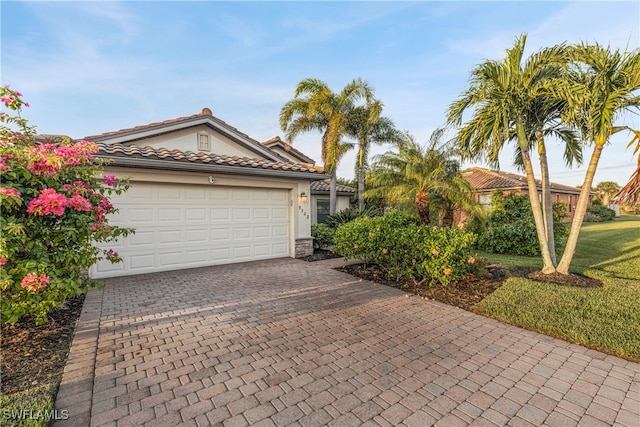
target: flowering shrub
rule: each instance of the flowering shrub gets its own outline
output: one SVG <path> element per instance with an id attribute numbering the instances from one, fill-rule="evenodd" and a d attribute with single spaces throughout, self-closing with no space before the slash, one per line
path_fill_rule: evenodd
<path id="1" fill-rule="evenodd" d="M 98 260 L 104 258 L 112 262 L 122 261 L 114 250 L 104 251 L 93 246 L 97 242 L 109 242 L 131 233 L 130 229 L 108 226 L 107 215 L 117 212 L 109 201 L 110 194 L 121 194 L 129 185 L 111 176 L 101 176 L 101 161 L 92 157 L 98 151 L 96 144 L 86 141 L 74 142 L 66 138 L 55 143 L 37 144 L 34 130 L 20 114 L 22 108 L 26 106 L 21 94 L 6 87 L 0 87 L 0 99 L 5 111 L 0 112 L 0 207 L 2 211 L 0 218 L 0 260 L 1 322 L 13 324 L 25 315 L 33 315 L 38 323 L 44 322 L 48 312 L 68 299 L 79 295 L 97 284 L 86 277 L 85 271 Z"/>
<path id="2" fill-rule="evenodd" d="M 438 283 L 446 285 L 469 275 L 481 275 L 484 271 L 484 262 L 473 255 L 471 250 L 476 238 L 474 234 L 458 228 L 442 228 L 426 226 L 418 223 L 405 213 L 397 211 L 393 211 L 382 217 L 360 218 L 339 227 L 335 234 L 336 251 L 346 259 L 359 259 L 367 263 L 375 264 L 397 280 L 403 275 L 420 281 L 425 280 L 433 284 Z"/>

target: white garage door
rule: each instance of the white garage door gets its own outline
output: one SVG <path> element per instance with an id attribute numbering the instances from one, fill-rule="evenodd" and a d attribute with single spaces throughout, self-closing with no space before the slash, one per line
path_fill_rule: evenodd
<path id="1" fill-rule="evenodd" d="M 92 277 L 101 278 L 223 264 L 289 256 L 288 190 L 169 184 L 135 183 L 128 191 L 120 196 L 113 196 L 112 201 L 120 212 L 109 222 L 114 225 L 136 228 L 136 233 L 104 248 L 112 248 L 123 257 L 123 262 L 116 264 L 103 261 L 92 267 Z"/>

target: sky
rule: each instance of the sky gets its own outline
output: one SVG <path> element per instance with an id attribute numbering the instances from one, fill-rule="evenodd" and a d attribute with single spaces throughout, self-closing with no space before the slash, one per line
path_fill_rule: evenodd
<path id="1" fill-rule="evenodd" d="M 207 106 L 214 115 L 260 142 L 283 134 L 278 119 L 282 106 L 293 97 L 296 85 L 305 78 L 319 78 L 337 93 L 354 78 L 366 79 L 384 105 L 383 115 L 392 119 L 398 129 L 409 131 L 420 143 L 426 143 L 434 130 L 445 124 L 447 107 L 468 87 L 470 71 L 486 59 L 499 60 L 519 35 L 527 33 L 527 54 L 560 43 L 596 42 L 626 51 L 640 47 L 640 1 L 524 2 L 516 1 L 306 2 L 264 1 L 260 2 L 184 1 L 51 1 L 0 1 L 1 25 L 1 83 L 20 91 L 31 106 L 22 113 L 40 133 L 68 135 L 77 138 L 200 113 Z M 626 145 L 630 134 L 617 134 L 603 152 L 594 182 L 613 181 L 624 186 L 638 164 Z M 587 164 L 569 169 L 564 164 L 559 143 L 549 143 L 551 181 L 571 185 L 581 185 Z M 292 145 L 321 164 L 319 132 L 297 136 Z M 355 149 L 339 163 L 338 177 L 354 178 Z M 501 155 L 500 170 L 518 172 L 512 165 L 513 151 L 508 149 Z M 620 117 L 620 123 L 640 129 L 639 116 Z M 385 153 L 390 146 L 375 146 L 370 154 Z"/>

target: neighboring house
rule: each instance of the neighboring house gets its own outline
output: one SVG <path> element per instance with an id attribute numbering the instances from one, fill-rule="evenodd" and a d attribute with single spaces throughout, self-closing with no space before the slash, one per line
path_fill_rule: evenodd
<path id="1" fill-rule="evenodd" d="M 522 194 L 528 194 L 528 186 L 526 177 L 521 175 L 505 172 L 490 170 L 478 167 L 474 167 L 461 171 L 464 178 L 472 187 L 476 196 L 476 200 L 483 206 L 488 209 L 491 205 L 491 196 L 496 190 L 500 190 L 505 196 L 511 193 Z M 568 221 L 572 220 L 574 215 L 575 209 L 581 190 L 578 188 L 556 183 L 550 183 L 552 203 L 563 202 L 567 204 L 568 214 Z M 541 199 L 541 185 L 540 180 L 536 180 L 539 197 Z"/>
<path id="2" fill-rule="evenodd" d="M 330 213 L 330 185 L 329 181 L 315 181 L 311 183 L 311 210 L 312 214 L 311 221 L 312 224 L 320 224 L 324 222 L 326 218 Z M 355 195 L 356 189 L 344 185 L 336 184 L 336 193 L 337 197 L 336 212 L 346 209 L 350 207 L 351 200 Z"/>
<path id="3" fill-rule="evenodd" d="M 330 190 L 328 181 L 315 181 L 311 183 L 310 199 L 311 217 L 311 224 L 323 223 L 330 211 L 329 204 L 329 194 Z M 281 156 L 286 158 L 291 161 L 315 165 L 315 161 L 307 156 L 284 141 L 278 136 L 262 143 Z M 341 185 L 337 185 L 337 198 L 336 211 L 340 211 L 349 208 L 351 203 L 351 199 L 355 197 L 356 189 Z"/>
<path id="4" fill-rule="evenodd" d="M 112 202 L 119 212 L 112 220 L 114 225 L 136 228 L 136 233 L 108 246 L 120 253 L 125 261 L 116 265 L 101 261 L 92 268 L 91 275 L 97 278 L 164 271 L 282 257 L 303 257 L 314 252 L 310 230 L 311 218 L 315 213 L 308 199 L 313 181 L 328 179 L 323 169 L 307 161 L 300 162 L 255 140 L 214 116 L 210 110 L 206 108 L 199 114 L 82 138 L 98 143 L 100 150 L 97 157 L 111 160 L 104 173 L 130 178 L 131 188 L 120 196 L 112 195 Z"/>

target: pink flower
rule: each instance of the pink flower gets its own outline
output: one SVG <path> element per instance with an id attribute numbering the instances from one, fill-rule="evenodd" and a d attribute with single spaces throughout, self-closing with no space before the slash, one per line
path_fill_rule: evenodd
<path id="1" fill-rule="evenodd" d="M 105 185 L 116 188 L 116 179 L 115 175 L 104 175 L 103 177 Z"/>
<path id="2" fill-rule="evenodd" d="M 21 193 L 13 188 L 10 188 L 0 187 L 0 195 L 3 195 L 9 197 L 20 197 L 21 195 Z"/>
<path id="3" fill-rule="evenodd" d="M 29 273 L 21 280 L 21 287 L 31 292 L 35 292 L 39 289 L 46 287 L 50 283 L 49 277 L 45 274 L 38 275 L 34 273 Z"/>
<path id="4" fill-rule="evenodd" d="M 92 206 L 90 202 L 84 197 L 77 195 L 75 195 L 67 201 L 67 206 L 71 207 L 77 211 L 83 211 L 87 212 L 91 210 Z"/>
<path id="5" fill-rule="evenodd" d="M 6 264 L 8 260 L 6 257 L 2 257 L 1 259 L 0 257 L 0 266 L 2 266 Z"/>
<path id="6" fill-rule="evenodd" d="M 50 214 L 60 216 L 64 214 L 64 210 L 67 203 L 67 199 L 63 194 L 57 193 L 55 189 L 48 188 L 41 191 L 38 198 L 31 200 L 28 206 L 27 212 L 33 214 L 42 216 Z"/>
<path id="7" fill-rule="evenodd" d="M 108 260 L 109 258 L 110 260 L 119 258 L 119 256 L 118 252 L 114 251 L 113 249 L 109 249 L 105 254 Z"/>

